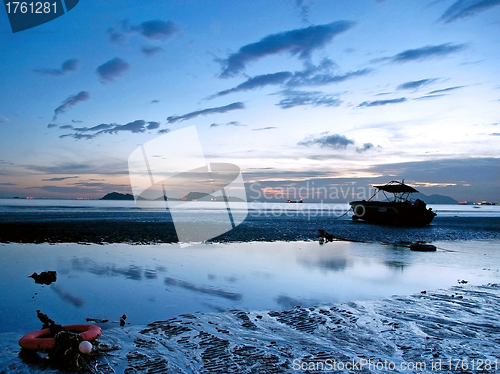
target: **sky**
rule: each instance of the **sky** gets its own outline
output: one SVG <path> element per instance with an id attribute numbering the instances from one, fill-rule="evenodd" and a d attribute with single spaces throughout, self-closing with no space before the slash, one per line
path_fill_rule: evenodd
<path id="1" fill-rule="evenodd" d="M 301 189 L 301 197 L 314 197 L 314 188 L 341 189 L 347 200 L 355 197 L 362 187 L 403 179 L 426 195 L 439 194 L 470 201 L 500 201 L 500 0 L 370 0 L 180 1 L 82 0 L 69 12 L 53 21 L 13 34 L 5 10 L 0 8 L 0 197 L 98 198 L 111 191 L 131 193 L 127 157 L 145 142 L 189 126 L 195 126 L 207 161 L 235 163 L 241 170 L 250 200 Z"/>

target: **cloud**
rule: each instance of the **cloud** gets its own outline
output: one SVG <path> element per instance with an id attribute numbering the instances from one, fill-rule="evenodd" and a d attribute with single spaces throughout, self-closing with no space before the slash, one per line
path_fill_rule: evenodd
<path id="1" fill-rule="evenodd" d="M 154 99 L 156 100 L 152 100 L 151 103 L 151 104 L 155 104 L 160 102 L 160 100 Z"/>
<path id="2" fill-rule="evenodd" d="M 382 148 L 379 144 L 376 148 L 372 143 L 364 143 L 362 147 L 358 147 L 356 148 L 356 152 L 361 153 L 372 150 L 381 150 Z"/>
<path id="3" fill-rule="evenodd" d="M 447 92 L 459 89 L 464 87 L 466 86 L 454 86 L 456 87 L 451 87 L 443 89 L 436 90 L 429 92 L 429 95 L 434 94 L 440 93 Z"/>
<path id="4" fill-rule="evenodd" d="M 77 59 L 69 59 L 65 61 L 62 64 L 60 69 L 37 69 L 31 70 L 35 73 L 40 75 L 51 76 L 62 76 L 68 74 L 69 72 L 73 72 L 77 70 L 81 62 Z"/>
<path id="5" fill-rule="evenodd" d="M 95 132 L 103 130 L 109 129 L 115 126 L 116 125 L 110 124 L 101 124 L 90 128 L 86 127 L 74 128 L 75 131 L 82 132 L 89 132 L 87 131 Z"/>
<path id="6" fill-rule="evenodd" d="M 458 19 L 470 17 L 480 12 L 485 11 L 495 6 L 500 5 L 500 0 L 458 0 L 449 7 L 438 20 L 445 23 L 449 23 L 458 20 Z"/>
<path id="7" fill-rule="evenodd" d="M 319 106 L 326 106 L 328 107 L 339 106 L 342 102 L 337 94 L 325 94 L 319 91 L 313 91 L 309 92 L 305 91 L 286 90 L 281 92 L 284 97 L 277 105 L 283 109 L 287 109 L 298 106 L 311 105 L 316 107 Z"/>
<path id="8" fill-rule="evenodd" d="M 152 122 L 148 122 L 148 125 L 146 127 L 147 130 L 154 130 L 159 128 L 160 126 L 160 122 L 150 121 Z"/>
<path id="9" fill-rule="evenodd" d="M 11 121 L 10 120 L 10 119 L 4 116 L 0 115 L 0 123 L 7 122 Z"/>
<path id="10" fill-rule="evenodd" d="M 159 122 L 147 122 L 143 120 L 136 120 L 123 125 L 119 125 L 117 124 L 110 128 L 99 131 L 94 135 L 98 135 L 104 133 L 111 133 L 115 134 L 121 131 L 129 131 L 133 133 L 142 133 L 149 129 L 157 129 L 159 126 Z"/>
<path id="11" fill-rule="evenodd" d="M 304 0 L 296 0 L 295 3 L 299 10 L 300 10 L 300 14 L 302 21 L 303 22 L 307 24 L 309 23 L 309 19 L 310 5 L 306 4 L 304 4 Z"/>
<path id="12" fill-rule="evenodd" d="M 362 107 L 381 106 L 391 104 L 395 104 L 402 103 L 407 101 L 407 97 L 401 97 L 401 98 L 385 100 L 369 101 L 362 102 L 362 103 L 358 105 L 358 107 Z"/>
<path id="13" fill-rule="evenodd" d="M 210 126 L 210 128 L 213 128 L 221 126 L 229 126 L 242 127 L 246 127 L 247 125 L 241 123 L 236 121 L 232 121 L 224 124 L 212 123 Z"/>
<path id="14" fill-rule="evenodd" d="M 500 136 L 500 133 L 492 133 L 489 135 L 494 136 Z"/>
<path id="15" fill-rule="evenodd" d="M 287 87 L 314 86 L 324 85 L 343 82 L 350 79 L 366 75 L 372 72 L 374 70 L 367 68 L 341 74 L 335 74 L 332 70 L 335 64 L 327 64 L 331 60 L 326 60 L 324 65 L 323 63 L 318 66 L 310 66 L 302 71 L 296 72 L 292 78 L 286 83 Z"/>
<path id="16" fill-rule="evenodd" d="M 131 30 L 139 32 L 142 36 L 150 40 L 164 40 L 169 39 L 178 32 L 178 28 L 174 23 L 170 21 L 153 20 L 151 21 L 146 21 L 137 26 L 133 26 Z"/>
<path id="17" fill-rule="evenodd" d="M 416 81 L 411 81 L 400 84 L 397 88 L 397 90 L 415 90 L 431 84 L 437 80 L 436 78 L 430 79 L 432 78 L 427 78 L 429 79 L 424 79 Z"/>
<path id="18" fill-rule="evenodd" d="M 78 176 L 72 176 L 70 177 L 57 177 L 45 179 L 42 179 L 42 181 L 63 181 L 63 180 L 79 178 Z"/>
<path id="19" fill-rule="evenodd" d="M 209 97 L 209 99 L 226 95 L 232 93 L 250 90 L 263 87 L 269 85 L 278 85 L 283 83 L 293 75 L 291 72 L 284 71 L 270 74 L 260 75 L 250 78 L 248 80 L 233 88 L 221 91 Z"/>
<path id="20" fill-rule="evenodd" d="M 412 99 L 413 100 L 424 100 L 435 99 L 441 97 L 446 96 L 446 94 L 437 94 L 433 95 L 427 95 L 419 97 Z"/>
<path id="21" fill-rule="evenodd" d="M 236 102 L 225 106 L 205 109 L 189 113 L 179 116 L 171 116 L 167 118 L 167 123 L 174 123 L 180 121 L 188 120 L 196 117 L 201 115 L 205 115 L 217 113 L 225 113 L 229 111 L 246 108 L 242 102 Z"/>
<path id="22" fill-rule="evenodd" d="M 338 21 L 329 24 L 312 26 L 305 28 L 283 32 L 266 36 L 258 42 L 246 45 L 240 48 L 236 53 L 229 55 L 227 59 L 222 59 L 218 61 L 222 66 L 221 78 L 226 78 L 237 75 L 245 70 L 247 63 L 269 56 L 282 53 L 287 52 L 294 56 L 297 55 L 301 59 L 308 59 L 313 51 L 323 47 L 337 35 L 348 30 L 353 27 L 355 23 L 350 21 Z"/>
<path id="23" fill-rule="evenodd" d="M 130 35 L 136 33 L 149 40 L 165 41 L 171 38 L 180 31 L 177 26 L 173 21 L 152 20 L 143 22 L 137 25 L 133 25 L 127 21 L 120 21 L 120 27 L 121 31 L 118 31 L 113 28 L 108 29 L 109 40 L 113 43 L 120 44 L 124 44 Z"/>
<path id="24" fill-rule="evenodd" d="M 48 123 L 47 128 L 51 128 L 58 127 L 58 125 L 56 124 L 51 124 L 53 123 L 49 124 Z"/>
<path id="25" fill-rule="evenodd" d="M 141 48 L 141 52 L 145 54 L 148 57 L 152 56 L 157 53 L 162 51 L 164 50 L 160 47 L 156 46 L 142 46 Z"/>
<path id="26" fill-rule="evenodd" d="M 143 133 L 149 130 L 155 130 L 159 128 L 161 124 L 155 121 L 136 120 L 122 125 L 116 123 L 108 124 L 102 124 L 91 127 L 86 127 L 72 128 L 76 133 L 60 135 L 61 138 L 71 137 L 78 140 L 89 140 L 103 134 L 117 134 L 118 132 L 127 131 L 133 133 Z"/>
<path id="27" fill-rule="evenodd" d="M 122 161 L 118 164 L 99 165 L 88 162 L 76 163 L 60 163 L 52 165 L 24 165 L 27 169 L 49 174 L 62 175 L 82 175 L 89 174 L 96 175 L 100 174 L 105 175 L 128 175 L 127 162 L 126 161 Z"/>
<path id="28" fill-rule="evenodd" d="M 279 127 L 263 127 L 265 128 L 261 128 L 253 129 L 253 131 L 262 131 L 274 129 L 278 128 Z"/>
<path id="29" fill-rule="evenodd" d="M 466 44 L 461 44 L 455 45 L 451 43 L 446 43 L 440 45 L 430 46 L 426 46 L 416 49 L 410 49 L 399 53 L 391 57 L 385 57 L 378 59 L 370 61 L 373 62 L 379 62 L 388 60 L 395 63 L 402 63 L 414 61 L 418 61 L 437 57 L 441 57 L 464 50 L 466 48 Z"/>
<path id="30" fill-rule="evenodd" d="M 166 129 L 162 129 L 157 132 L 158 134 L 162 134 L 169 133 L 171 130 L 167 128 Z"/>
<path id="31" fill-rule="evenodd" d="M 120 58 L 116 57 L 116 58 L 112 59 L 101 65 L 96 69 L 96 72 L 99 76 L 102 83 L 110 82 L 127 72 L 130 68 L 130 64 L 124 60 Z"/>
<path id="32" fill-rule="evenodd" d="M 317 144 L 322 148 L 346 149 L 348 145 L 354 145 L 354 140 L 346 138 L 344 135 L 336 134 L 330 135 L 326 134 L 322 136 L 317 138 L 302 141 L 297 143 L 299 145 L 308 146 Z"/>
<path id="33" fill-rule="evenodd" d="M 366 75 L 373 70 L 368 68 L 340 74 L 332 72 L 337 65 L 329 59 L 323 59 L 321 63 L 317 66 L 307 61 L 303 70 L 294 72 L 284 71 L 270 74 L 266 74 L 253 77 L 233 88 L 221 91 L 209 97 L 209 99 L 237 92 L 255 89 L 270 85 L 282 85 L 283 89 L 296 88 L 302 86 L 313 86 L 326 85 L 334 83 L 339 83 L 355 77 Z"/>
<path id="34" fill-rule="evenodd" d="M 56 120 L 58 115 L 65 112 L 78 103 L 84 101 L 88 100 L 90 97 L 89 93 L 85 91 L 82 91 L 77 94 L 68 97 L 59 107 L 55 109 L 54 114 L 53 120 Z"/>

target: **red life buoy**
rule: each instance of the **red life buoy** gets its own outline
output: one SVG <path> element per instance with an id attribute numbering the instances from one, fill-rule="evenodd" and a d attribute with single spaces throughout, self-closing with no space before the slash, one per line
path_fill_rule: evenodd
<path id="1" fill-rule="evenodd" d="M 26 334 L 19 340 L 19 344 L 23 349 L 32 350 L 52 350 L 55 346 L 55 338 L 50 335 L 50 328 L 39 330 Z M 102 332 L 101 328 L 95 325 L 85 324 L 77 324 L 73 325 L 67 325 L 63 326 L 64 330 L 79 333 L 84 341 L 92 341 L 101 336 Z"/>

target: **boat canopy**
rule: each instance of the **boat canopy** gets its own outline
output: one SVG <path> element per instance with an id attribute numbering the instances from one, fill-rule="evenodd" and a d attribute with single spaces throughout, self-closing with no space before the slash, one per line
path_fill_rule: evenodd
<path id="1" fill-rule="evenodd" d="M 417 190 L 412 187 L 400 182 L 396 181 L 392 181 L 384 185 L 378 186 L 373 186 L 377 189 L 391 193 L 415 193 L 419 191 Z"/>

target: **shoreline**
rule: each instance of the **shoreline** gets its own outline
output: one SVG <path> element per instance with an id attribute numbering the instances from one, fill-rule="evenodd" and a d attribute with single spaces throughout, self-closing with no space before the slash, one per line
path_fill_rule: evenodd
<path id="1" fill-rule="evenodd" d="M 448 373 L 461 371 L 462 365 L 483 365 L 479 372 L 496 372 L 500 367 L 500 356 L 497 349 L 500 338 L 500 322 L 497 315 L 500 304 L 500 283 L 480 286 L 460 285 L 443 290 L 423 291 L 419 294 L 356 302 L 330 303 L 307 308 L 297 306 L 291 309 L 279 311 L 244 311 L 236 309 L 218 313 L 190 313 L 145 325 L 128 325 L 104 330 L 99 344 L 106 352 L 96 357 L 95 366 L 100 372 L 164 372 L 187 373 L 234 373 L 275 372 L 279 373 L 328 372 L 345 372 L 349 364 L 355 366 L 350 370 L 368 373 L 389 372 L 419 373 L 424 372 Z M 7 348 L 0 352 L 1 372 L 17 373 L 26 372 L 38 373 L 42 371 L 36 365 L 24 363 L 15 353 L 16 349 L 11 341 Z M 13 340 L 12 334 L 2 334 L 7 340 Z M 485 370 L 488 359 L 490 370 Z"/>

